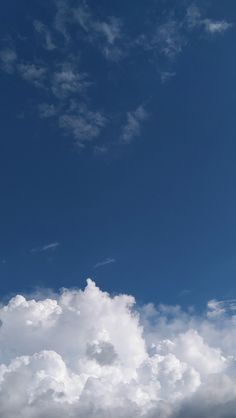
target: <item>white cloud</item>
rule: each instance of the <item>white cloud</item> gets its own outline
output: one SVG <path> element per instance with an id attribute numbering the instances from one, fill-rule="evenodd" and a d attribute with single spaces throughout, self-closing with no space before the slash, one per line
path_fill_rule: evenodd
<path id="1" fill-rule="evenodd" d="M 135 111 L 129 112 L 127 114 L 127 121 L 123 129 L 122 136 L 122 141 L 126 143 L 130 143 L 134 138 L 140 135 L 141 128 L 141 124 L 147 119 L 148 115 L 146 111 L 143 106 L 139 106 Z"/>
<path id="2" fill-rule="evenodd" d="M 85 290 L 63 290 L 61 294 L 39 300 L 29 299 L 19 295 L 0 307 L 0 415 L 8 418 L 19 416 L 26 418 L 58 417 L 83 418 L 206 418 L 210 417 L 223 418 L 233 417 L 236 405 L 236 384 L 235 351 L 236 337 L 235 316 L 226 315 L 216 318 L 199 317 L 183 312 L 179 308 L 161 306 L 157 308 L 149 305 L 137 311 L 134 306 L 134 298 L 126 295 L 112 296 L 99 290 L 89 279 Z"/>
<path id="3" fill-rule="evenodd" d="M 80 26 L 87 35 L 87 40 L 97 46 L 98 48 L 107 59 L 114 61 L 119 61 L 125 54 L 125 49 L 124 37 L 122 21 L 114 16 L 109 16 L 104 20 L 97 20 L 92 14 L 87 4 L 85 3 L 73 10 L 73 18 Z"/>
<path id="4" fill-rule="evenodd" d="M 92 151 L 97 155 L 104 155 L 117 146 L 131 142 L 135 138 L 140 135 L 142 124 L 148 116 L 144 106 L 140 106 L 132 111 L 124 110 L 126 117 L 126 121 L 122 127 L 116 141 L 111 136 L 98 139 L 109 118 L 116 131 L 118 115 L 108 103 L 103 110 L 96 105 L 101 97 L 106 97 L 106 89 L 113 88 L 115 84 L 117 67 L 107 66 L 103 69 L 106 73 L 101 83 L 101 72 L 90 78 L 84 66 L 91 66 L 94 59 L 88 60 L 85 51 L 88 46 L 89 54 L 93 54 L 93 49 L 99 52 L 107 59 L 115 63 L 126 57 L 138 66 L 146 60 L 147 65 L 154 65 L 163 83 L 173 78 L 176 74 L 174 64 L 175 59 L 191 41 L 192 30 L 199 29 L 195 32 L 205 32 L 209 34 L 223 33 L 233 25 L 225 20 L 215 20 L 204 16 L 198 7 L 194 4 L 186 9 L 183 4 L 157 17 L 155 7 L 148 9 L 150 18 L 148 22 L 144 19 L 144 31 L 132 37 L 123 20 L 113 15 L 102 15 L 102 10 L 96 15 L 94 7 L 90 9 L 86 1 L 73 2 L 66 0 L 54 0 L 54 9 L 46 24 L 40 20 L 33 21 L 37 44 L 37 61 L 34 51 L 34 47 L 28 51 L 28 62 L 24 59 L 25 51 L 23 46 L 22 54 L 14 49 L 13 42 L 9 36 L 1 41 L 5 47 L 0 50 L 0 68 L 9 73 L 16 73 L 24 80 L 41 89 L 40 96 L 34 96 L 38 101 L 35 105 L 39 116 L 43 119 L 55 117 L 54 121 L 62 131 L 72 136 L 79 147 L 84 147 L 86 142 L 93 140 Z M 15 44 L 19 49 L 23 39 L 20 34 Z M 51 51 L 57 48 L 57 54 L 45 54 L 45 50 Z M 103 90 L 98 96 L 98 87 L 97 82 Z M 91 73 L 95 74 L 93 67 Z"/>
<path id="5" fill-rule="evenodd" d="M 210 317 L 214 317 L 223 315 L 227 312 L 231 312 L 236 311 L 236 300 L 227 300 L 223 301 L 211 300 L 208 303 L 208 316 Z"/>
<path id="6" fill-rule="evenodd" d="M 202 30 L 210 34 L 223 33 L 233 25 L 225 20 L 218 21 L 210 18 L 204 18 L 199 8 L 195 4 L 191 4 L 187 9 L 185 18 L 177 18 L 176 16 L 172 16 L 165 22 L 159 25 L 154 35 L 149 39 L 144 35 L 139 38 L 139 42 L 145 49 L 153 50 L 155 53 L 155 50 L 164 55 L 169 59 L 172 60 L 178 56 L 182 52 L 184 48 L 190 42 L 188 30 L 189 31 L 196 29 Z"/>
<path id="7" fill-rule="evenodd" d="M 211 34 L 222 33 L 229 29 L 231 26 L 232 28 L 232 23 L 230 23 L 224 20 L 219 21 L 208 18 L 203 18 L 200 9 L 194 4 L 193 4 L 187 9 L 187 13 L 186 15 L 187 19 L 187 23 L 190 29 L 199 28 L 203 28 L 206 32 Z"/>
<path id="8" fill-rule="evenodd" d="M 210 34 L 223 33 L 233 25 L 225 20 L 218 21 L 210 18 L 204 18 L 199 8 L 195 4 L 191 4 L 187 9 L 183 18 L 180 13 L 178 14 L 173 11 L 164 21 L 160 20 L 154 32 L 140 34 L 134 44 L 136 47 L 140 47 L 147 51 L 152 51 L 154 59 L 156 55 L 160 54 L 167 58 L 172 63 L 176 58 L 191 41 L 189 34 L 191 32 L 195 29 L 206 32 Z M 175 74 L 174 71 L 161 71 L 161 80 L 165 82 Z M 179 9 L 181 12 L 181 5 Z"/>
<path id="9" fill-rule="evenodd" d="M 104 36 L 108 43 L 112 45 L 118 39 L 122 37 L 121 27 L 121 23 L 120 20 L 114 17 L 109 17 L 108 21 L 106 22 L 95 22 L 94 21 L 93 26 L 96 32 L 100 33 Z"/>
<path id="10" fill-rule="evenodd" d="M 214 21 L 210 19 L 206 19 L 202 22 L 204 22 L 205 30 L 210 33 L 212 34 L 217 33 L 222 33 L 224 32 L 231 27 L 232 27 L 232 24 L 225 21 Z"/>
<path id="11" fill-rule="evenodd" d="M 56 71 L 53 75 L 52 86 L 52 91 L 55 96 L 62 99 L 75 93 L 82 92 L 91 84 L 87 79 L 87 74 L 81 73 L 76 69 L 69 63 L 62 64 L 60 69 Z"/>
<path id="12" fill-rule="evenodd" d="M 95 264 L 94 268 L 98 268 L 109 264 L 115 263 L 117 261 L 113 258 L 108 258 Z"/>
<path id="13" fill-rule="evenodd" d="M 105 20 L 95 17 L 89 7 L 86 1 L 80 2 L 78 6 L 74 8 L 69 6 L 69 2 L 62 0 L 56 0 L 56 4 L 57 10 L 54 22 L 54 26 L 63 36 L 67 43 L 72 40 L 71 32 L 71 27 L 75 24 L 77 24 L 77 30 L 82 28 L 83 35 L 89 43 L 93 44 L 103 53 L 106 58 L 113 60 L 117 60 L 123 56 L 121 48 L 116 45 L 123 37 L 121 20 L 114 16 L 107 16 Z"/>
<path id="14" fill-rule="evenodd" d="M 32 253 L 39 252 L 53 251 L 57 249 L 60 245 L 60 243 L 58 242 L 54 242 L 47 244 L 43 246 L 31 249 L 31 251 Z"/>
<path id="15" fill-rule="evenodd" d="M 67 133 L 72 134 L 76 142 L 80 147 L 84 147 L 84 143 L 98 137 L 102 129 L 106 124 L 107 121 L 105 117 L 101 112 L 97 111 L 93 111 L 89 110 L 86 106 L 81 106 L 74 113 L 70 114 L 65 114 L 60 116 L 59 121 L 60 127 L 62 127 Z"/>
<path id="16" fill-rule="evenodd" d="M 43 251 L 53 250 L 57 248 L 60 244 L 59 242 L 54 242 L 43 246 L 42 248 L 42 252 Z"/>

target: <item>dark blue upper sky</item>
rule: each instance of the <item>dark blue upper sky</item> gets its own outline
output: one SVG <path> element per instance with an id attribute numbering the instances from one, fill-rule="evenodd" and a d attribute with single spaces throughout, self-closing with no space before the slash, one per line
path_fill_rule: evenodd
<path id="1" fill-rule="evenodd" d="M 236 27 L 236 0 L 188 1 L 171 0 L 89 1 L 52 0 L 46 1 L 9 0 L 2 5 L 0 55 L 1 114 L 0 191 L 0 295 L 30 290 L 37 286 L 57 288 L 64 286 L 82 286 L 88 275 L 108 291 L 132 293 L 141 301 L 202 305 L 209 298 L 235 297 L 236 257 L 236 169 L 235 158 L 236 60 L 235 53 Z"/>

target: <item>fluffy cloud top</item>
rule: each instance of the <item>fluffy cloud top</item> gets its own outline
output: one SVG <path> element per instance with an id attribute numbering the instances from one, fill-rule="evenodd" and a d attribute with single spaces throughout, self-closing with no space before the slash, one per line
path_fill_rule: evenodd
<path id="1" fill-rule="evenodd" d="M 216 315 L 206 315 L 199 317 L 184 313 L 178 308 L 161 306 L 157 309 L 150 305 L 138 310 L 134 308 L 135 298 L 125 295 L 112 297 L 102 291 L 89 279 L 85 290 L 65 290 L 59 295 L 38 301 L 18 295 L 0 309 L 1 326 L 0 331 L 0 416 L 9 417 L 40 418 L 70 417 L 91 418 L 142 418 L 208 418 L 213 416 L 217 418 L 233 418 L 236 405 L 236 369 L 235 365 L 236 317 L 228 314 L 224 309 Z M 215 305 L 210 304 L 211 313 Z"/>

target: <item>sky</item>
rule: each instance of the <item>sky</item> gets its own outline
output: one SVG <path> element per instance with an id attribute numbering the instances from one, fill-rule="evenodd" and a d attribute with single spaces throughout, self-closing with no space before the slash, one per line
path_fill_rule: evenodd
<path id="1" fill-rule="evenodd" d="M 209 298 L 235 297 L 234 281 L 236 269 L 235 212 L 235 125 L 234 110 L 236 97 L 234 90 L 236 61 L 234 55 L 236 6 L 234 1 L 164 1 L 94 2 L 53 0 L 28 2 L 10 0 L 2 5 L 0 54 L 1 118 L 0 187 L 1 192 L 0 295 L 23 290 L 29 291 L 36 287 L 58 288 L 83 285 L 87 277 L 92 277 L 109 291 L 132 293 L 141 301 L 204 305 Z"/>
<path id="2" fill-rule="evenodd" d="M 1 193 L 0 292 L 2 296 L 39 287 L 57 289 L 64 287 L 83 286 L 88 276 L 111 292 L 129 292 L 141 302 L 161 302 L 202 307 L 212 298 L 231 298 L 235 296 L 236 251 L 235 194 L 236 167 L 235 162 L 235 94 L 236 61 L 234 55 L 236 6 L 234 1 L 139 1 L 70 1 L 58 0 L 26 2 L 10 0 L 2 5 L 0 54 L 1 118 L 0 189 Z"/>
<path id="3" fill-rule="evenodd" d="M 0 416 L 26 418 L 213 418 L 234 418 L 236 405 L 235 311 L 236 307 L 235 277 L 236 273 L 236 182 L 235 145 L 236 63 L 235 53 L 236 21 L 236 0 L 128 0 L 53 0 L 43 1 L 9 0 L 1 5 L 0 24 L 0 139 L 0 368 Z"/>

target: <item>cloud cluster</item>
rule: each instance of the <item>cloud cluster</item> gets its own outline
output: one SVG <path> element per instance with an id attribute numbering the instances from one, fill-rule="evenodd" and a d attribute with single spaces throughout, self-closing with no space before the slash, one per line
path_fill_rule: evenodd
<path id="1" fill-rule="evenodd" d="M 98 288 L 93 281 L 88 280 L 85 290 L 63 290 L 61 294 L 42 300 L 27 299 L 19 294 L 0 308 L 0 415 L 6 417 L 36 418 L 65 416 L 69 418 L 134 418 L 189 418 L 232 417 L 236 404 L 236 386 L 235 345 L 236 339 L 235 316 L 224 313 L 214 317 L 203 316 L 199 317 L 183 312 L 177 307 L 172 307 L 147 305 L 140 309 L 134 308 L 135 300 L 132 296 L 122 295 L 112 297 Z"/>
<path id="2" fill-rule="evenodd" d="M 135 35 L 130 29 L 127 16 L 116 16 L 101 9 L 99 14 L 92 2 L 84 0 L 51 0 L 47 18 L 43 21 L 39 20 L 40 9 L 36 8 L 28 34 L 14 39 L 11 33 L 6 34 L 0 44 L 0 69 L 23 80 L 35 88 L 35 110 L 40 118 L 50 120 L 80 148 L 89 147 L 97 154 L 104 154 L 110 149 L 129 144 L 141 134 L 141 129 L 149 113 L 145 106 L 139 103 L 149 103 L 154 91 L 148 91 L 146 97 L 140 98 L 131 111 L 126 97 L 123 98 L 124 108 L 116 112 L 114 105 L 102 100 L 105 91 L 114 88 L 114 80 L 119 83 L 118 75 L 121 61 L 126 60 L 125 68 L 133 70 L 132 61 L 138 69 L 144 65 L 149 66 L 154 64 L 162 82 L 166 82 L 175 76 L 174 61 L 192 41 L 192 37 L 204 33 L 206 38 L 223 33 L 233 25 L 225 20 L 216 20 L 206 16 L 195 3 L 186 8 L 186 2 L 179 1 L 178 7 L 167 6 L 165 13 L 157 12 L 155 2 L 151 2 L 147 9 L 147 15 L 142 18 L 143 24 Z M 95 73 L 93 67 L 97 64 L 104 69 Z M 103 86 L 103 91 L 98 95 L 99 85 Z M 85 57 L 88 51 L 89 59 Z"/>

